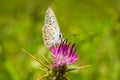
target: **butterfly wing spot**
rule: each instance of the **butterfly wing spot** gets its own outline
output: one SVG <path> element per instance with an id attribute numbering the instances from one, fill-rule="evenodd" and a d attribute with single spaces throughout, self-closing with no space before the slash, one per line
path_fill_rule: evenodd
<path id="1" fill-rule="evenodd" d="M 50 25 L 45 25 L 45 27 L 44 25 L 42 29 L 43 39 L 46 46 L 50 46 L 54 44 L 54 43 L 58 43 L 56 42 L 58 39 L 58 34 L 54 28 L 55 27 L 53 27 Z"/>
<path id="2" fill-rule="evenodd" d="M 59 26 L 55 15 L 52 9 L 50 8 L 48 8 L 46 12 L 45 20 L 45 24 L 51 25 L 57 28 L 58 30 L 59 28 Z"/>

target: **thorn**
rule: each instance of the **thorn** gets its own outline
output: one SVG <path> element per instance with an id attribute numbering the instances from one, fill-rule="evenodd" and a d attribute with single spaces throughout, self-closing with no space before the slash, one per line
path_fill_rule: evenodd
<path id="1" fill-rule="evenodd" d="M 37 68 L 43 71 L 47 72 L 48 71 L 42 68 Z"/>
<path id="2" fill-rule="evenodd" d="M 66 72 L 76 70 L 88 67 L 92 66 L 90 65 L 86 65 L 84 66 L 79 67 L 68 69 L 67 68 Z"/>
<path id="3" fill-rule="evenodd" d="M 43 55 L 42 56 L 47 63 L 51 66 L 51 64 L 47 58 Z"/>
<path id="4" fill-rule="evenodd" d="M 46 74 L 42 76 L 35 80 L 41 80 L 49 75 Z"/>
<path id="5" fill-rule="evenodd" d="M 30 53 L 26 51 L 22 48 L 21 49 L 21 50 L 32 58 L 39 63 L 48 69 L 50 69 L 48 66 L 41 61 L 36 58 L 30 54 Z"/>

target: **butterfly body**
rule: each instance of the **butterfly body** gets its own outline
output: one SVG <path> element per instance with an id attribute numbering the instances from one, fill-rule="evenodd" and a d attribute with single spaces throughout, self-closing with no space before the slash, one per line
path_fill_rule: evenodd
<path id="1" fill-rule="evenodd" d="M 42 29 L 43 40 L 45 45 L 48 47 L 50 47 L 54 45 L 60 44 L 62 40 L 62 33 L 60 31 L 59 26 L 57 22 L 57 20 L 53 11 L 51 8 L 48 8 L 46 12 L 45 19 L 45 23 Z"/>

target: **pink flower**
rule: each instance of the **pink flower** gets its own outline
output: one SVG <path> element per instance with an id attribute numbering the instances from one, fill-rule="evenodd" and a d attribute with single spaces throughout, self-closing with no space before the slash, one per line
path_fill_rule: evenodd
<path id="1" fill-rule="evenodd" d="M 69 65 L 74 63 L 78 58 L 77 53 L 76 55 L 76 50 L 74 48 L 75 44 L 67 43 L 67 40 L 65 40 L 57 47 L 54 46 L 50 47 L 51 52 L 52 50 L 53 57 L 54 67 L 56 67 L 56 68 L 62 65 L 64 66 L 65 65 Z"/>

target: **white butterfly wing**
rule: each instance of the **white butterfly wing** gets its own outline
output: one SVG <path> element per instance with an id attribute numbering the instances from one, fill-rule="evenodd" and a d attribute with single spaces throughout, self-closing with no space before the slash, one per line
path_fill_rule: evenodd
<path id="1" fill-rule="evenodd" d="M 46 12 L 45 20 L 45 24 L 50 25 L 56 29 L 56 31 L 60 32 L 59 26 L 57 20 L 53 11 L 51 8 L 48 8 Z"/>
<path id="2" fill-rule="evenodd" d="M 59 44 L 62 40 L 62 35 L 59 28 L 55 15 L 51 8 L 48 8 L 46 12 L 45 19 L 45 23 L 42 29 L 42 32 L 44 43 L 47 47 L 49 47 L 53 45 Z"/>

